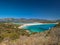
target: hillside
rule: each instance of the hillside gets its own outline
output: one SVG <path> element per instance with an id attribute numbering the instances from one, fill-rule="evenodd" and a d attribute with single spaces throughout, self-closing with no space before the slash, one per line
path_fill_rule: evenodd
<path id="1" fill-rule="evenodd" d="M 18 25 L 17 25 L 9 23 L 0 23 L 0 45 L 60 45 L 60 25 L 59 24 L 55 27 L 48 31 L 37 33 L 32 33 L 30 34 L 25 30 L 17 28 L 20 26 Z"/>

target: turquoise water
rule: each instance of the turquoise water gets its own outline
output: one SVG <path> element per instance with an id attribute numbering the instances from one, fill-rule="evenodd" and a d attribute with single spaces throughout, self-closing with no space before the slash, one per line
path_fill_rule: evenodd
<path id="1" fill-rule="evenodd" d="M 23 27 L 23 28 L 32 32 L 42 32 L 50 29 L 54 27 L 55 26 L 57 25 L 55 24 L 42 24 L 40 25 L 32 25 Z"/>

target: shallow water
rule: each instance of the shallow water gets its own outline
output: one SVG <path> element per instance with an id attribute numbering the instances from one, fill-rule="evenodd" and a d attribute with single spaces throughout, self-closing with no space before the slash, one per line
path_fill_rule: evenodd
<path id="1" fill-rule="evenodd" d="M 41 25 L 32 25 L 23 27 L 23 28 L 32 32 L 42 32 L 50 29 L 54 27 L 55 26 L 57 25 L 55 24 L 43 24 Z"/>

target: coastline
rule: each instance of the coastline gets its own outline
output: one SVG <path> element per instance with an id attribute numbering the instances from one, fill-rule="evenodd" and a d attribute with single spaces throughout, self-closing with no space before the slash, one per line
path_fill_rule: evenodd
<path id="1" fill-rule="evenodd" d="M 58 23 L 27 23 L 29 24 L 24 24 L 18 27 L 19 28 L 23 28 L 25 26 L 37 25 L 49 24 L 60 24 Z"/>

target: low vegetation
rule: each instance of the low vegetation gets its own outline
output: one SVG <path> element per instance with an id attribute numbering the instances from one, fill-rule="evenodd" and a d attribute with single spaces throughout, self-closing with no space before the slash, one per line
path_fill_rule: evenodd
<path id="1" fill-rule="evenodd" d="M 60 22 L 59 22 L 56 27 L 60 27 Z"/>
<path id="2" fill-rule="evenodd" d="M 20 25 L 17 25 L 9 23 L 0 23 L 0 42 L 5 39 L 9 40 L 7 39 L 9 39 L 13 40 L 19 38 L 20 35 L 27 35 L 29 34 L 25 31 L 27 30 L 19 29 L 18 26 Z"/>
<path id="3" fill-rule="evenodd" d="M 43 32 L 37 33 L 33 33 L 29 34 L 25 29 L 21 29 L 17 28 L 21 25 L 18 25 L 10 23 L 0 23 L 0 45 L 60 45 L 60 23 L 54 28 L 51 29 L 51 30 Z"/>

